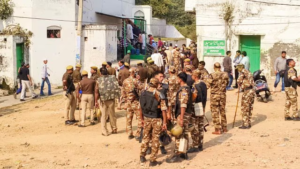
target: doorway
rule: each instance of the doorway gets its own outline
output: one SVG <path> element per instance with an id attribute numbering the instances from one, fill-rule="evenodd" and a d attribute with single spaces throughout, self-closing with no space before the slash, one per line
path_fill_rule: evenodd
<path id="1" fill-rule="evenodd" d="M 18 75 L 18 71 L 21 66 L 22 62 L 24 62 L 24 44 L 22 43 L 18 44 L 16 44 L 16 55 L 17 73 Z"/>
<path id="2" fill-rule="evenodd" d="M 241 36 L 240 37 L 240 45 L 241 51 L 246 51 L 249 58 L 250 64 L 250 70 L 252 73 L 260 69 L 260 56 L 261 36 L 253 36 L 243 35 Z"/>

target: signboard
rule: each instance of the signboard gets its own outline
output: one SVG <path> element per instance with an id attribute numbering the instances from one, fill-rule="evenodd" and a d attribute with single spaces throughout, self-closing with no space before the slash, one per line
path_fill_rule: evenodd
<path id="1" fill-rule="evenodd" d="M 225 40 L 204 40 L 204 56 L 225 56 L 225 48 L 226 48 L 225 44 Z"/>

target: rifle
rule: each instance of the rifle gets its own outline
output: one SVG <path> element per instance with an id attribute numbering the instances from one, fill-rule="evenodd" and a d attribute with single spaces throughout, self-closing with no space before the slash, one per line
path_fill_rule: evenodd
<path id="1" fill-rule="evenodd" d="M 71 82 L 68 88 L 67 89 L 65 96 L 68 97 L 69 94 L 71 94 L 71 92 L 75 91 L 75 87 L 73 82 L 74 81 L 70 80 Z"/>
<path id="2" fill-rule="evenodd" d="M 139 143 L 141 143 L 143 138 L 143 128 L 142 126 L 139 139 Z"/>

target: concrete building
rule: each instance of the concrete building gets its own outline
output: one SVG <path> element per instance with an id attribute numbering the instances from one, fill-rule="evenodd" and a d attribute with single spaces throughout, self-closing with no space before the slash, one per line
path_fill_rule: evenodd
<path id="1" fill-rule="evenodd" d="M 300 57 L 300 34 L 297 33 L 300 26 L 300 2 L 295 0 L 266 0 L 262 1 L 258 0 L 229 0 L 228 2 L 233 5 L 234 9 L 231 15 L 233 17 L 233 21 L 226 24 L 223 13 L 227 8 L 224 0 L 212 0 L 208 1 L 200 0 L 186 0 L 186 12 L 196 12 L 197 37 L 198 45 L 198 55 L 200 60 L 204 60 L 209 63 L 207 66 L 210 71 L 212 71 L 212 66 L 214 62 L 222 62 L 222 56 L 225 55 L 226 50 L 232 50 L 234 55 L 236 50 L 248 51 L 247 52 L 250 59 L 251 68 L 250 69 L 252 72 L 259 69 L 264 69 L 264 73 L 268 76 L 274 75 L 273 66 L 275 59 L 280 56 L 283 50 L 287 51 L 287 56 L 296 60 L 299 61 Z"/>
<path id="2" fill-rule="evenodd" d="M 146 21 L 147 29 L 146 27 L 147 34 L 151 34 L 155 37 L 174 38 L 184 38 L 184 36 L 172 25 L 167 24 L 166 20 L 165 19 L 153 18 L 152 15 L 152 7 L 148 5 L 135 5 L 132 10 L 132 14 L 135 19 L 138 18 L 143 19 Z"/>
<path id="3" fill-rule="evenodd" d="M 122 33 L 122 20 L 126 18 L 134 19 L 135 15 L 138 16 L 138 11 L 147 15 L 146 21 L 151 26 L 152 21 L 161 26 L 149 28 L 149 32 L 157 34 L 159 36 L 183 36 L 173 26 L 167 25 L 165 20 L 156 19 L 152 18 L 152 7 L 135 6 L 135 0 L 83 0 L 83 26 L 81 40 L 77 38 L 78 0 L 13 0 L 14 6 L 14 11 L 13 16 L 4 21 L 0 21 L 0 31 L 10 26 L 19 24 L 22 28 L 33 32 L 33 36 L 31 39 L 31 44 L 29 48 L 24 47 L 23 38 L 19 37 L 5 36 L 0 36 L 0 79 L 0 84 L 4 78 L 6 82 L 13 89 L 17 83 L 17 71 L 23 61 L 27 62 L 31 65 L 30 72 L 35 84 L 41 83 L 41 71 L 43 64 L 43 59 L 47 57 L 50 70 L 50 80 L 52 84 L 58 85 L 62 85 L 61 79 L 67 65 L 74 65 L 79 60 L 85 70 L 89 71 L 91 66 L 100 66 L 103 61 L 117 61 L 117 55 L 118 38 Z M 79 56 L 75 55 L 80 47 L 81 51 Z M 7 63 L 5 66 L 1 64 Z"/>

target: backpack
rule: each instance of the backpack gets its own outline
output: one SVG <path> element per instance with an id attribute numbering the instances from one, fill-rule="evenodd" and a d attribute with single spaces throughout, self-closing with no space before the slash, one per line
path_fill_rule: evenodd
<path id="1" fill-rule="evenodd" d="M 112 100 L 120 97 L 120 90 L 117 79 L 116 78 L 114 75 L 108 75 L 106 76 L 102 76 L 98 78 L 98 80 L 100 99 L 102 101 Z"/>

